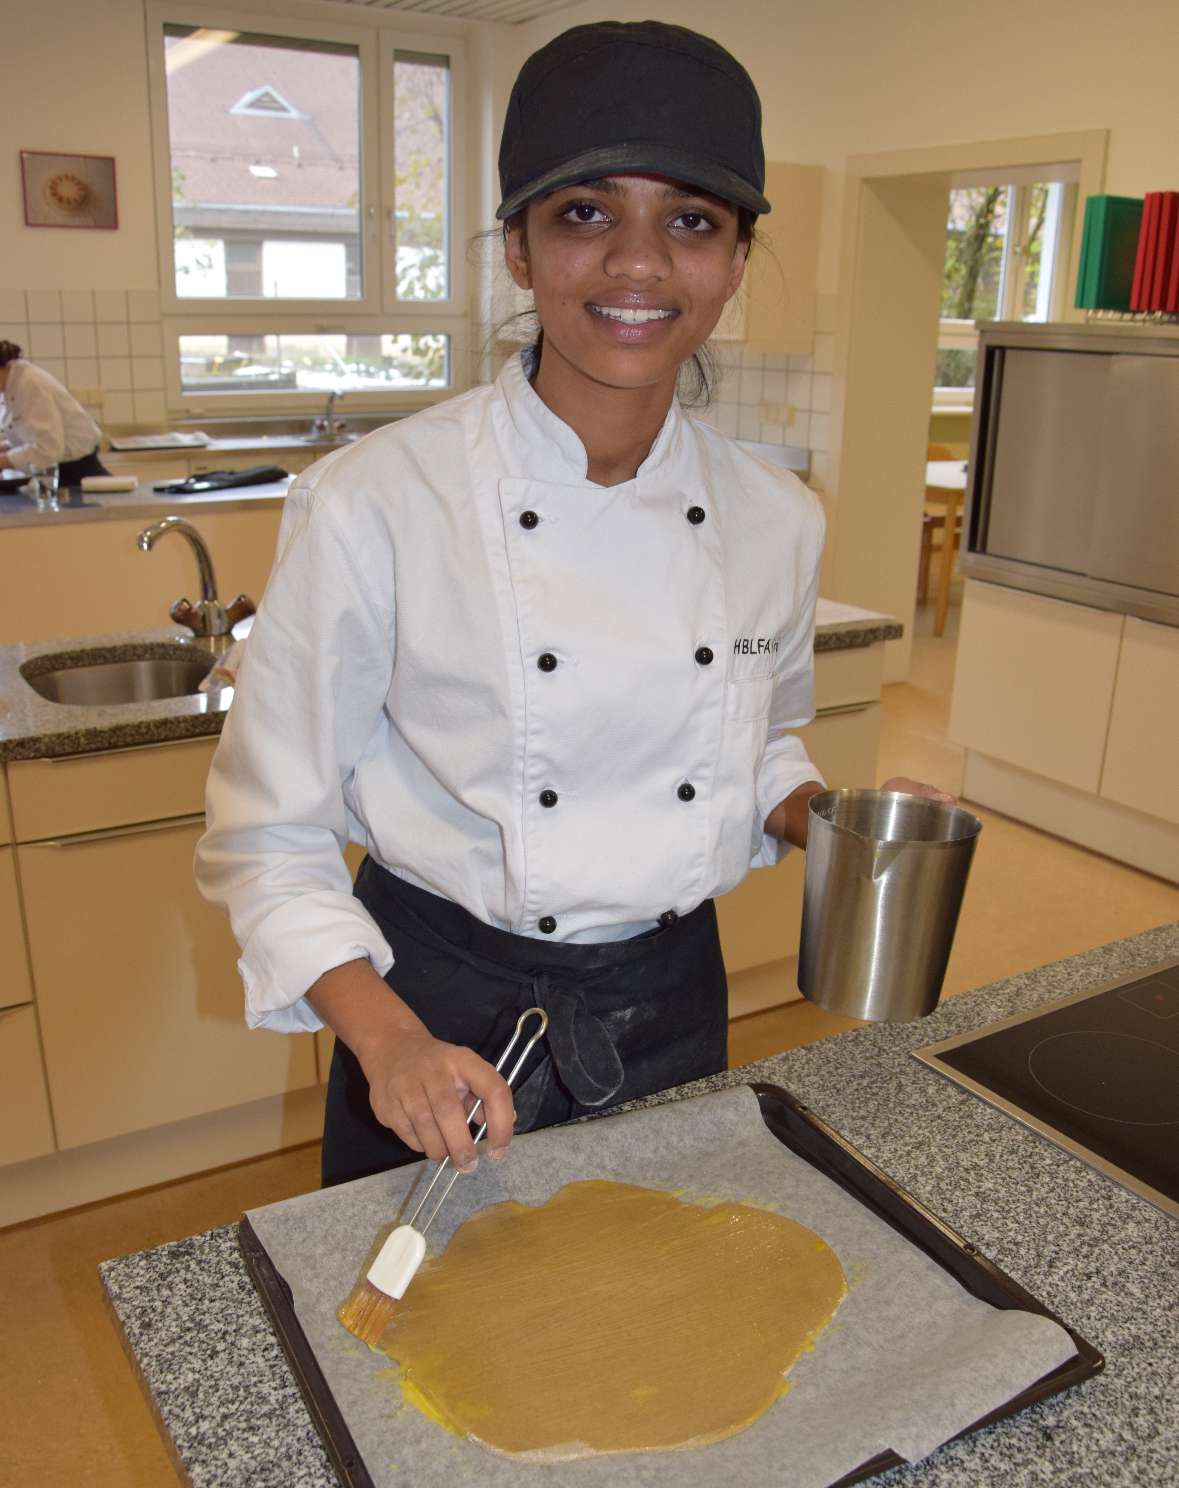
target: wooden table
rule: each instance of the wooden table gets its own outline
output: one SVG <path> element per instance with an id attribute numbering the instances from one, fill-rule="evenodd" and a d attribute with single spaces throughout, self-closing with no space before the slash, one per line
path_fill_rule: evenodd
<path id="1" fill-rule="evenodd" d="M 944 512 L 944 525 L 939 568 L 934 630 L 934 634 L 939 637 L 943 635 L 948 607 L 956 550 L 956 528 L 966 484 L 966 463 L 961 459 L 930 461 L 926 467 L 925 501 L 937 504 Z"/>

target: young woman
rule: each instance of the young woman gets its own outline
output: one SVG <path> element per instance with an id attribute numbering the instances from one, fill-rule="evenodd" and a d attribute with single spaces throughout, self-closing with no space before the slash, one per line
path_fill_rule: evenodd
<path id="1" fill-rule="evenodd" d="M 823 784 L 795 734 L 813 715 L 813 620 L 823 523 L 817 500 L 794 476 L 760 462 L 680 408 L 675 386 L 740 284 L 756 215 L 766 211 L 758 97 L 745 71 L 715 42 L 676 27 L 649 23 L 578 26 L 528 60 L 512 92 L 500 155 L 507 270 L 534 298 L 542 336 L 488 385 L 395 424 L 316 465 L 291 487 L 277 560 L 251 636 L 211 778 L 197 874 L 205 894 L 228 907 L 241 948 L 249 1023 L 281 1030 L 335 1029 L 323 1152 L 325 1183 L 384 1169 L 422 1152 L 471 1169 L 476 1155 L 464 1112 L 484 1098 L 491 1156 L 503 1155 L 512 1134 L 723 1069 L 728 1008 L 712 898 L 806 840 L 808 800 Z M 538 1002 L 550 1013 L 544 1058 L 513 1094 L 491 1066 L 522 1009 Z M 350 838 L 369 851 L 354 890 L 340 852 Z"/>
<path id="2" fill-rule="evenodd" d="M 0 433 L 0 470 L 11 469 L 34 471 L 57 465 L 61 487 L 77 485 L 84 476 L 108 473 L 96 454 L 102 434 L 97 424 L 55 377 L 23 357 L 21 347 L 10 341 L 0 339 L 0 393 L 4 396 L 5 412 Z"/>

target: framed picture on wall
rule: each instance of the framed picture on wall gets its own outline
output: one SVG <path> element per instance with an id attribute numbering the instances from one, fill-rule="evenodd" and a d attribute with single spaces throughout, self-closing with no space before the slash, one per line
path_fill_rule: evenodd
<path id="1" fill-rule="evenodd" d="M 21 150 L 21 162 L 25 225 L 33 227 L 113 229 L 118 227 L 115 163 L 112 157 Z"/>

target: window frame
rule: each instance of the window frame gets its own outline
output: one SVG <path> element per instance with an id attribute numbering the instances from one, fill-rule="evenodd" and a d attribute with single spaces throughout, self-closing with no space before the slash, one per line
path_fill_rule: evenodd
<path id="1" fill-rule="evenodd" d="M 1027 230 L 1031 188 L 1035 185 L 1058 184 L 1062 187 L 1055 208 L 1045 219 L 1045 242 L 1052 245 L 1050 280 L 1046 295 L 1046 317 L 1048 321 L 1062 319 L 1067 297 L 1067 281 L 1072 235 L 1078 229 L 1077 216 L 1079 207 L 1078 162 L 1026 167 L 994 172 L 979 171 L 951 178 L 949 190 L 980 186 L 1000 186 L 1008 190 L 1008 231 L 1004 238 L 995 320 L 1023 320 L 1020 310 L 1024 283 L 1023 263 L 1012 266 L 1012 257 L 1021 254 Z M 937 350 L 976 350 L 979 344 L 978 321 L 944 318 L 939 320 Z M 975 387 L 946 387 L 934 384 L 933 405 L 935 410 L 953 407 L 974 409 Z"/>
<path id="2" fill-rule="evenodd" d="M 146 6 L 149 94 L 159 280 L 164 346 L 166 402 L 170 413 L 211 417 L 269 412 L 277 416 L 319 409 L 324 400 L 320 392 L 195 393 L 182 391 L 178 339 L 182 334 L 316 334 L 444 334 L 450 336 L 448 387 L 421 391 L 346 391 L 348 407 L 360 412 L 391 408 L 408 411 L 442 400 L 469 385 L 469 328 L 470 268 L 457 246 L 469 240 L 477 178 L 473 169 L 458 175 L 458 162 L 475 158 L 468 135 L 475 121 L 468 105 L 468 57 L 463 35 L 456 31 L 426 33 L 406 25 L 402 15 L 365 16 L 366 24 L 323 20 L 321 15 L 304 19 L 293 9 L 235 12 L 199 1 L 149 0 Z M 356 299 L 198 298 L 177 296 L 174 270 L 170 143 L 162 29 L 167 23 L 339 43 L 357 48 L 361 89 L 361 234 L 364 293 Z M 397 53 L 446 56 L 450 80 L 446 160 L 448 212 L 448 296 L 432 301 L 400 300 L 396 295 L 394 88 L 394 60 Z"/>

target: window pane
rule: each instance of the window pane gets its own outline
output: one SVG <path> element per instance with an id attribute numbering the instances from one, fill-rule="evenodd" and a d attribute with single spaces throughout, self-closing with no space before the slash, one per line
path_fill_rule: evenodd
<path id="1" fill-rule="evenodd" d="M 1009 189 L 1004 186 L 954 189 L 949 194 L 949 204 L 941 317 L 972 320 L 994 318 L 999 302 L 1004 242 L 1007 230 Z"/>
<path id="2" fill-rule="evenodd" d="M 337 334 L 192 334 L 179 337 L 182 391 L 198 393 L 367 391 L 446 388 L 449 384 L 449 337 L 442 335 Z"/>
<path id="3" fill-rule="evenodd" d="M 176 290 L 178 297 L 351 299 L 362 295 L 360 147 L 360 70 L 357 49 L 342 45 L 172 25 L 164 27 Z"/>
<path id="4" fill-rule="evenodd" d="M 947 348 L 939 348 L 936 361 L 935 386 L 939 388 L 950 388 L 957 387 L 974 389 L 977 363 L 977 351 L 973 349 Z"/>
<path id="5" fill-rule="evenodd" d="M 449 254 L 447 208 L 447 147 L 449 104 L 449 72 L 447 58 L 397 52 L 394 63 L 394 113 L 396 295 L 402 300 L 425 301 L 444 299 L 449 295 Z"/>
<path id="6" fill-rule="evenodd" d="M 1050 186 L 1046 183 L 1029 187 L 1029 204 L 1028 227 L 1023 253 L 1024 273 L 1020 318 L 1024 320 L 1047 319 L 1039 300 L 1041 280 L 1052 271 L 1050 265 L 1044 258 L 1047 220 L 1050 202 Z"/>

